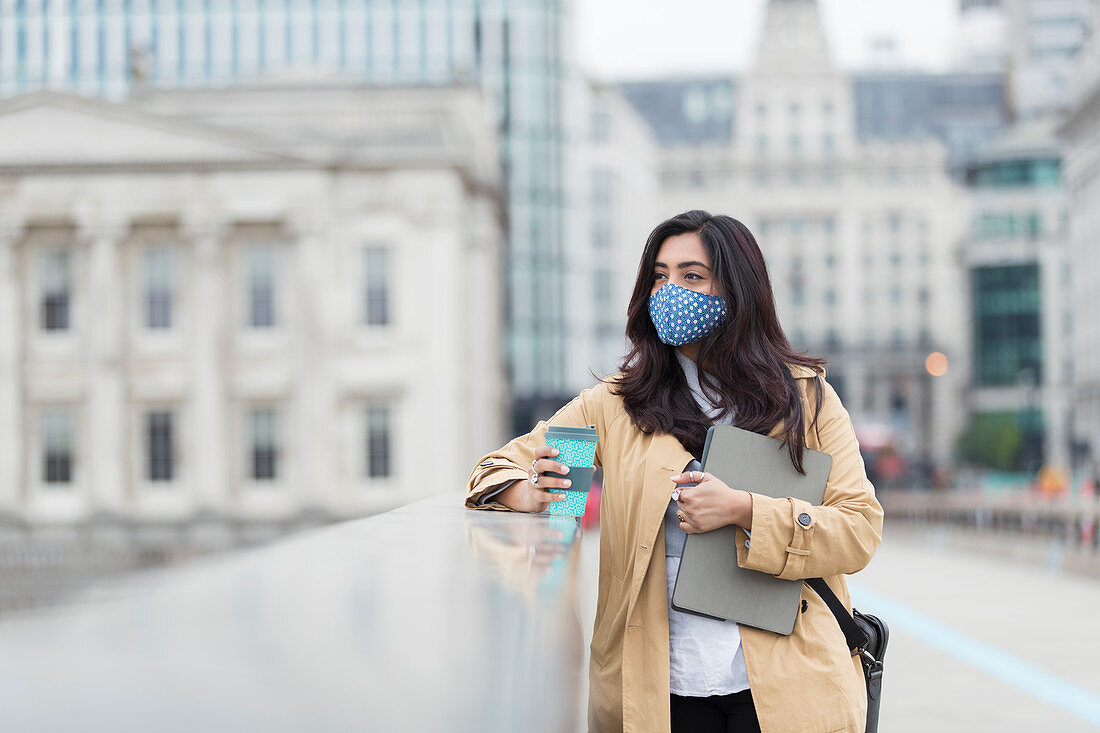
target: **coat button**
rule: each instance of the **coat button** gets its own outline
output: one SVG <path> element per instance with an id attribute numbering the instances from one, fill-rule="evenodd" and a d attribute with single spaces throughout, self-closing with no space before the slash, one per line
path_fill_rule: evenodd
<path id="1" fill-rule="evenodd" d="M 746 549 L 749 549 L 750 547 L 750 540 L 746 540 L 744 544 Z"/>
<path id="2" fill-rule="evenodd" d="M 804 512 L 798 516 L 798 521 L 801 525 L 805 527 L 809 527 L 812 522 L 812 518 L 809 514 Z"/>
<path id="3" fill-rule="evenodd" d="M 478 465 L 481 467 L 486 467 L 494 464 L 492 460 L 487 460 L 482 462 Z"/>

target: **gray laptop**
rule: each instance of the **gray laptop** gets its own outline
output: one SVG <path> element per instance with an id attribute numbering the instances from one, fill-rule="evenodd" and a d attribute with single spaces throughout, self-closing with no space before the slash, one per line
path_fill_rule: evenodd
<path id="1" fill-rule="evenodd" d="M 730 525 L 709 532 L 687 535 L 672 601 L 673 608 L 685 612 L 732 621 L 788 636 L 792 632 L 798 611 L 803 580 L 782 580 L 768 574 L 742 568 L 737 564 L 734 526 Z M 779 498 L 796 497 L 815 505 L 821 504 L 833 457 L 823 452 L 805 449 L 803 458 L 804 476 L 798 473 L 791 462 L 788 449 L 780 440 L 727 425 L 716 425 L 709 429 L 703 453 L 703 468 L 731 487 Z"/>

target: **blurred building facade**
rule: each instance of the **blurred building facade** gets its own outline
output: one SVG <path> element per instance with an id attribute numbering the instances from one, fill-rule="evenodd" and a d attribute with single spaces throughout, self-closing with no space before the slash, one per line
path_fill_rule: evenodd
<path id="1" fill-rule="evenodd" d="M 453 486 L 485 444 L 500 442 L 507 424 L 498 282 L 504 239 L 499 153 L 492 105 L 477 86 L 440 88 L 310 87 L 165 93 L 143 102 L 100 101 L 46 91 L 0 102 L 0 433 L 0 513 L 9 532 L 35 534 L 36 528 L 78 527 L 127 536 L 148 527 L 175 528 L 169 544 L 225 545 L 251 532 L 269 536 L 295 526 L 382 511 Z"/>
<path id="2" fill-rule="evenodd" d="M 1100 4 L 1093 3 L 1092 36 L 1077 58 L 1070 98 L 1070 108 L 1061 130 L 1065 137 L 1065 174 L 1070 213 L 1069 254 L 1072 276 L 1073 342 L 1072 346 L 1073 386 L 1072 396 L 1074 444 L 1079 447 L 1074 466 L 1089 471 L 1095 479 L 1100 473 L 1100 321 L 1097 317 L 1097 295 L 1100 291 L 1100 151 L 1100 31 Z"/>
<path id="3" fill-rule="evenodd" d="M 571 196 L 586 203 L 571 208 L 567 240 L 566 315 L 573 351 L 567 355 L 567 369 L 578 390 L 592 383 L 592 374 L 602 377 L 615 372 L 627 348 L 625 333 L 627 307 L 633 288 L 643 246 L 651 230 L 659 223 L 659 147 L 650 127 L 616 87 L 585 81 L 579 85 L 570 105 L 579 121 L 580 136 L 569 147 L 567 166 Z"/>
<path id="4" fill-rule="evenodd" d="M 951 80 L 925 79 L 898 92 L 890 80 L 862 79 L 839 70 L 832 61 L 816 1 L 776 0 L 768 4 L 760 49 L 753 69 L 737 79 L 708 78 L 624 85 L 624 91 L 653 125 L 662 144 L 662 207 L 669 213 L 693 207 L 731 214 L 750 226 L 766 255 L 782 324 L 796 347 L 825 355 L 830 360 L 829 377 L 857 421 L 895 427 L 906 454 L 942 464 L 952 460 L 954 436 L 966 420 L 961 395 L 965 380 L 965 336 L 962 274 L 956 249 L 965 215 L 960 186 L 948 173 L 952 150 L 962 159 L 974 139 L 1005 119 L 996 81 L 978 74 Z M 924 112 L 924 124 L 905 115 L 911 87 L 957 117 Z M 935 350 L 947 355 L 951 366 L 944 376 L 932 377 L 925 367 L 926 357 Z M 941 93 L 955 88 L 981 90 L 978 99 Z M 896 104 L 880 104 L 875 97 L 892 94 Z M 954 138 L 943 131 L 963 130 Z"/>
<path id="5" fill-rule="evenodd" d="M 1007 104 L 1004 74 L 998 73 L 963 71 L 947 74 L 935 74 L 899 71 L 877 71 L 853 75 L 853 86 L 857 138 L 862 142 L 939 141 L 946 148 L 948 169 L 954 179 L 963 183 L 967 163 L 977 155 L 990 139 L 1006 127 L 1012 114 Z"/>
<path id="6" fill-rule="evenodd" d="M 1019 122 L 992 141 L 967 167 L 970 209 L 970 229 L 964 241 L 964 258 L 968 271 L 970 341 L 972 389 L 966 393 L 972 415 L 964 450 L 971 457 L 1005 470 L 1021 470 L 1033 474 L 1043 465 L 1070 467 L 1072 353 L 1071 275 L 1068 257 L 1068 210 L 1061 170 L 1064 155 L 1053 115 Z M 982 443 L 999 442 L 1007 454 L 998 454 Z M 1009 451 L 1014 440 L 1004 439 L 1005 433 L 1018 436 L 1018 448 Z"/>
<path id="7" fill-rule="evenodd" d="M 1008 45 L 1008 19 L 1003 0 L 959 0 L 959 29 L 952 62 L 953 69 L 988 73 L 1003 74 L 1007 67 Z"/>
<path id="8" fill-rule="evenodd" d="M 1094 0 L 1003 0 L 1008 22 L 1008 77 L 1013 109 L 1020 119 L 1064 112 L 1068 104 L 1075 57 L 1090 35 Z"/>
<path id="9" fill-rule="evenodd" d="M 573 296 L 571 279 L 566 277 L 571 216 L 589 203 L 566 190 L 568 148 L 584 134 L 565 101 L 576 96 L 583 83 L 572 51 L 571 4 L 539 0 L 440 0 L 436 2 L 375 3 L 363 0 L 269 2 L 252 0 L 234 2 L 139 0 L 123 3 L 22 0 L 0 4 L 0 97 L 43 88 L 116 99 L 143 90 L 228 88 L 283 81 L 335 80 L 372 85 L 477 85 L 485 90 L 499 134 L 508 222 L 504 263 L 506 380 L 512 391 L 514 431 L 527 431 L 536 417 L 547 416 L 591 382 L 589 375 L 571 369 L 576 354 L 586 352 L 587 334 L 597 327 L 590 309 L 576 315 L 586 320 L 580 329 L 564 315 Z"/>

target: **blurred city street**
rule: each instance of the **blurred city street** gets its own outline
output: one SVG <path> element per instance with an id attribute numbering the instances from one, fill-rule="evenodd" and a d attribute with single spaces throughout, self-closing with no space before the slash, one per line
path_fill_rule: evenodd
<path id="1" fill-rule="evenodd" d="M 932 529 L 891 532 L 889 526 L 882 545 L 868 568 L 850 579 L 854 606 L 890 619 L 891 636 L 884 687 L 882 732 L 923 731 L 1083 731 L 1100 729 L 1100 670 L 1094 662 L 1097 646 L 1091 632 L 1100 598 L 1097 579 L 1057 573 L 1041 563 L 1027 563 L 990 551 L 976 553 L 950 544 L 946 533 Z"/>
<path id="2" fill-rule="evenodd" d="M 916 530 L 897 524 L 887 526 L 883 542 L 868 568 L 848 579 L 854 607 L 886 618 L 892 631 L 886 659 L 880 733 L 1032 733 L 1036 731 L 1078 732 L 1100 730 L 1100 667 L 1096 663 L 1098 647 L 1092 631 L 1100 603 L 1100 584 L 1093 578 L 1051 570 L 1043 544 L 1033 545 L 1038 556 L 1033 563 L 1006 556 L 992 546 L 979 552 L 953 541 L 949 532 L 936 528 Z M 582 542 L 582 589 L 580 612 L 586 644 L 590 641 L 595 610 L 596 562 L 598 555 L 598 531 L 588 531 Z"/>

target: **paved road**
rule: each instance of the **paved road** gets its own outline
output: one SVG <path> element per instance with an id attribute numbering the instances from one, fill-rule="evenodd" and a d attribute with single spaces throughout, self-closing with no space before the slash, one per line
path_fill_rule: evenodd
<path id="1" fill-rule="evenodd" d="M 1100 581 L 1052 571 L 1042 563 L 1029 563 L 988 553 L 978 554 L 952 549 L 942 533 L 931 530 L 916 532 L 889 527 L 884 542 L 869 567 L 849 580 L 855 605 L 884 616 L 891 628 L 880 733 L 1030 733 L 1052 731 L 1063 733 L 1100 730 Z M 581 611 L 582 628 L 590 635 L 594 609 L 598 534 L 591 530 L 584 540 L 585 595 Z"/>

